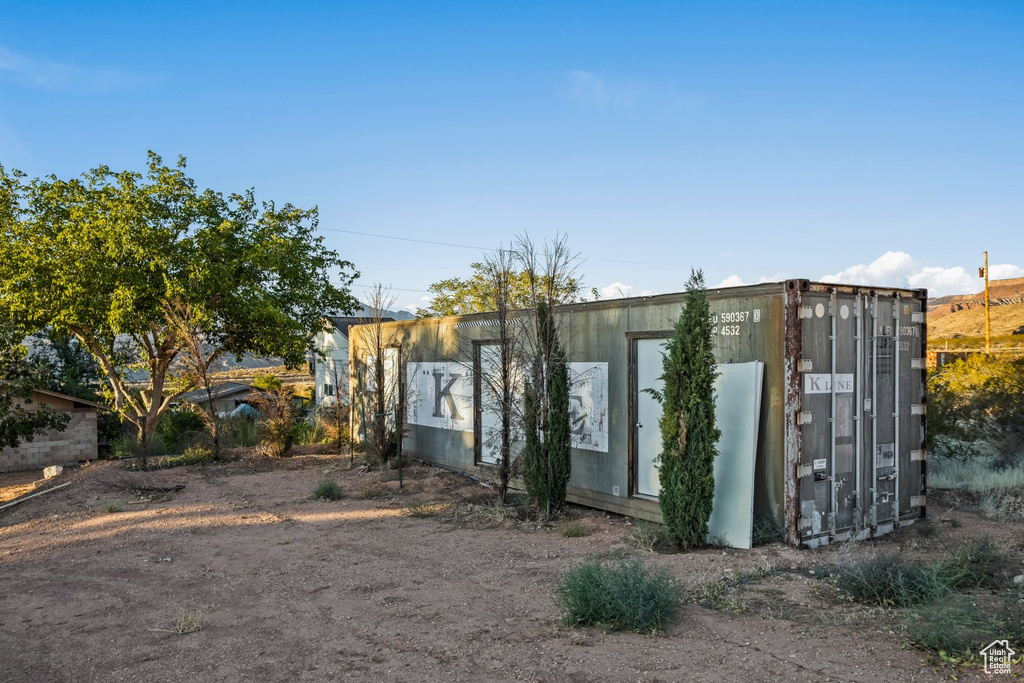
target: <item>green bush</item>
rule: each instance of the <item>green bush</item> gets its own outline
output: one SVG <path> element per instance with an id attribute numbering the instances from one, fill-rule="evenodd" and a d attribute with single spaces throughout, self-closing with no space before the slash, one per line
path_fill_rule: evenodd
<path id="1" fill-rule="evenodd" d="M 261 443 L 265 448 L 269 457 L 279 458 L 287 455 L 295 442 L 296 430 L 296 423 L 288 417 L 266 419 L 262 422 L 260 431 L 262 438 Z"/>
<path id="2" fill-rule="evenodd" d="M 633 528 L 630 533 L 629 538 L 630 542 L 638 548 L 650 552 L 654 552 L 660 547 L 664 546 L 667 541 L 667 535 L 665 526 L 639 519 L 633 521 Z"/>
<path id="3" fill-rule="evenodd" d="M 1007 639 L 1012 643 L 1024 643 L 1024 597 L 1017 591 L 1009 591 L 995 600 L 981 601 L 978 596 L 956 595 L 943 600 L 932 602 L 913 611 L 906 619 L 907 633 L 912 641 L 930 650 L 958 655 L 974 656 L 984 646 L 996 639 Z"/>
<path id="4" fill-rule="evenodd" d="M 895 556 L 879 556 L 852 564 L 833 575 L 836 585 L 848 596 L 856 601 L 888 607 L 903 607 L 918 604 L 941 597 L 949 591 L 938 572 L 929 570 L 919 563 L 906 561 Z"/>
<path id="5" fill-rule="evenodd" d="M 569 626 L 600 626 L 612 629 L 628 629 L 640 632 L 657 632 L 673 617 L 681 601 L 680 592 L 665 569 L 650 569 L 637 559 L 626 559 L 615 565 L 590 560 L 567 571 L 558 585 L 557 600 L 563 611 L 563 622 Z"/>
<path id="6" fill-rule="evenodd" d="M 326 444 L 331 442 L 322 424 L 318 419 L 312 423 L 303 419 L 297 423 L 295 429 L 295 443 L 298 445 L 311 445 Z"/>
<path id="7" fill-rule="evenodd" d="M 236 447 L 252 447 L 260 444 L 260 435 L 259 428 L 252 419 L 242 416 L 238 416 L 226 419 L 224 426 L 225 441 L 229 444 Z"/>
<path id="8" fill-rule="evenodd" d="M 161 418 L 154 435 L 164 446 L 161 452 L 180 452 L 206 435 L 206 426 L 201 416 L 194 411 L 186 408 L 179 408 L 165 413 Z"/>
<path id="9" fill-rule="evenodd" d="M 114 441 L 111 445 L 111 458 L 127 458 L 156 456 L 168 453 L 169 449 L 162 435 L 158 433 L 154 433 L 147 444 L 141 444 L 135 436 L 124 436 Z"/>
<path id="10" fill-rule="evenodd" d="M 127 436 L 123 436 L 111 442 L 111 448 L 110 457 L 117 459 L 133 457 L 137 448 L 138 442 L 134 437 Z"/>
<path id="11" fill-rule="evenodd" d="M 756 515 L 753 520 L 752 535 L 752 545 L 756 547 L 783 541 L 784 537 L 783 529 L 774 517 L 763 515 Z"/>
<path id="12" fill-rule="evenodd" d="M 968 547 L 958 550 L 949 558 L 927 565 L 893 556 L 879 556 L 854 563 L 844 568 L 833 571 L 831 575 L 837 586 L 847 595 L 856 601 L 890 607 L 905 607 L 924 603 L 942 598 L 958 590 L 980 587 L 995 587 L 998 583 L 996 572 L 1003 556 L 998 547 L 988 539 L 980 539 Z"/>
<path id="13" fill-rule="evenodd" d="M 208 448 L 194 445 L 187 448 L 181 455 L 163 457 L 158 460 L 155 466 L 161 469 L 212 463 L 215 460 L 213 452 Z"/>
<path id="14" fill-rule="evenodd" d="M 328 477 L 324 477 L 317 484 L 313 491 L 313 497 L 318 500 L 331 501 L 335 501 L 341 499 L 343 495 L 341 487 L 332 479 Z"/>
<path id="15" fill-rule="evenodd" d="M 589 531 L 582 524 L 576 523 L 570 523 L 563 526 L 561 532 L 563 537 L 570 538 L 575 538 L 587 536 Z"/>
<path id="16" fill-rule="evenodd" d="M 979 446 L 985 442 L 1002 446 L 1001 450 L 1012 451 L 1015 444 L 1019 445 L 1024 432 L 1024 358 L 1003 358 L 981 354 L 976 354 L 931 371 L 928 377 L 928 438 L 937 455 L 966 461 L 978 456 L 984 451 Z"/>

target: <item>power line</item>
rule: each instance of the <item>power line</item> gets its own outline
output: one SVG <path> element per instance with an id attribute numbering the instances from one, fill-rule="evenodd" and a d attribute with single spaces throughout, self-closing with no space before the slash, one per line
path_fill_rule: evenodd
<path id="1" fill-rule="evenodd" d="M 458 244 L 432 241 L 385 235 L 332 228 L 327 228 L 321 227 L 320 229 L 336 232 L 386 239 L 450 247 L 459 248 L 471 249 L 479 251 L 491 251 L 494 249 Z"/>
<path id="2" fill-rule="evenodd" d="M 410 238 L 333 228 L 321 227 L 320 229 L 334 232 L 401 241 L 457 248 L 470 249 L 483 252 L 494 251 L 496 249 L 476 246 Z M 687 264 L 611 259 L 586 258 L 583 260 L 596 262 L 673 267 L 693 267 Z M 412 291 L 426 291 L 424 290 L 408 290 Z"/>

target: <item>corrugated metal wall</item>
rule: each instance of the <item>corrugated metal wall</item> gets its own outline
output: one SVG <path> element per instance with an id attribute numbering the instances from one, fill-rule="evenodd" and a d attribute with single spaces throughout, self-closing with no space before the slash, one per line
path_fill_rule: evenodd
<path id="1" fill-rule="evenodd" d="M 788 542 L 815 545 L 854 534 L 864 536 L 889 531 L 894 518 L 913 519 L 923 511 L 923 416 L 916 414 L 924 400 L 924 359 L 926 302 L 923 292 L 814 284 L 802 279 L 785 282 L 709 291 L 716 359 L 721 363 L 763 362 L 765 366 L 755 477 L 755 514 L 774 519 L 786 531 Z M 569 500 L 620 513 L 659 521 L 657 500 L 637 494 L 637 415 L 636 351 L 639 340 L 668 338 L 686 297 L 682 293 L 563 306 L 558 309 L 561 338 L 580 373 L 595 373 L 592 383 L 581 379 L 582 404 L 595 411 L 594 400 L 607 402 L 600 419 L 580 417 L 580 430 L 604 430 L 574 448 Z M 479 344 L 496 340 L 493 315 L 476 315 L 385 324 L 391 344 L 401 347 L 402 381 L 408 384 L 410 367 L 420 369 L 425 386 L 475 395 L 443 397 L 451 407 L 473 405 L 473 419 L 453 420 L 440 400 L 430 403 L 412 396 L 407 410 L 406 451 L 422 459 L 487 477 L 494 469 L 481 461 L 481 390 L 466 379 L 479 370 Z M 357 374 L 367 353 L 361 349 L 362 328 L 353 326 L 350 336 L 351 371 Z M 409 411 L 430 412 L 432 405 L 439 415 L 409 418 Z"/>

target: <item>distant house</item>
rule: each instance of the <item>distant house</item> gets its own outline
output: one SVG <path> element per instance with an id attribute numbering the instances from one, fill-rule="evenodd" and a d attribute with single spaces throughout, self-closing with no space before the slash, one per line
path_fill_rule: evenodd
<path id="1" fill-rule="evenodd" d="M 67 465 L 96 458 L 98 446 L 97 427 L 97 414 L 104 406 L 85 400 L 50 391 L 34 390 L 31 396 L 32 402 L 27 408 L 34 406 L 48 406 L 54 410 L 71 414 L 70 421 L 64 431 L 49 431 L 36 435 L 32 441 L 23 440 L 17 449 L 0 449 L 0 472 L 7 472 L 40 469 L 52 465 Z"/>
<path id="2" fill-rule="evenodd" d="M 374 322 L 373 318 L 364 316 L 350 317 L 327 316 L 333 327 L 332 331 L 318 333 L 314 340 L 315 348 L 323 354 L 322 358 L 314 353 L 311 363 L 316 386 L 315 399 L 316 405 L 329 405 L 340 399 L 347 402 L 349 382 L 348 354 L 349 356 L 348 341 L 349 329 L 354 325 L 362 325 Z M 382 322 L 394 321 L 393 317 L 381 318 Z"/>
<path id="3" fill-rule="evenodd" d="M 250 384 L 235 382 L 225 382 L 214 387 L 209 398 L 205 389 L 199 389 L 188 392 L 179 396 L 177 400 L 179 404 L 183 402 L 191 403 L 200 406 L 205 406 L 212 397 L 215 412 L 222 415 L 229 414 L 241 405 L 249 403 L 254 389 Z"/>

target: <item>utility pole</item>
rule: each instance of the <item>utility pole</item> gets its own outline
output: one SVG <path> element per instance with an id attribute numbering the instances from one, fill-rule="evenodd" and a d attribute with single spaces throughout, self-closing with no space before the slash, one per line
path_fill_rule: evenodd
<path id="1" fill-rule="evenodd" d="M 986 344 L 986 354 L 991 354 L 990 318 L 989 287 L 988 251 L 984 251 L 984 267 L 979 270 L 979 277 L 984 277 L 985 281 L 985 322 Z"/>

